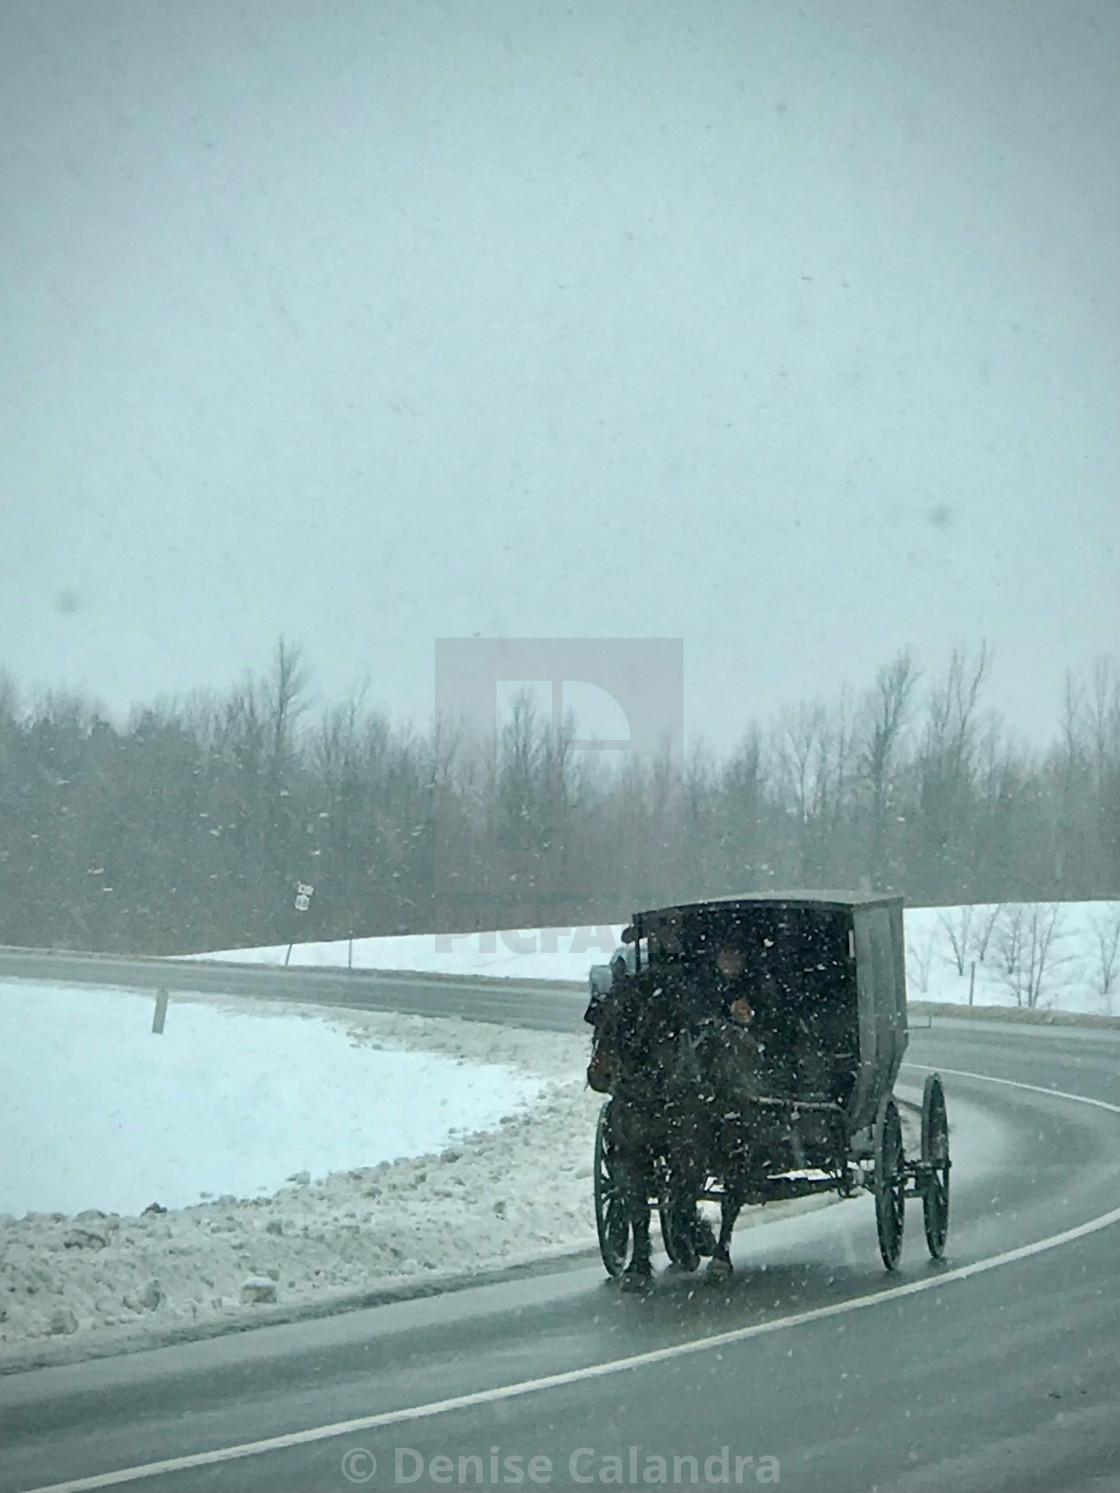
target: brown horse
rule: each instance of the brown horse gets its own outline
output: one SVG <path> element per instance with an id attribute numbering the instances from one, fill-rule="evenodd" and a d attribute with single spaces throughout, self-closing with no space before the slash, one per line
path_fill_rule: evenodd
<path id="1" fill-rule="evenodd" d="M 718 1241 L 697 1211 L 696 1200 L 732 1140 L 741 1152 L 742 1127 L 734 1127 L 746 1111 L 751 1065 L 757 1060 L 758 1046 L 740 1023 L 717 1015 L 695 1019 L 666 986 L 647 978 L 604 1004 L 587 1073 L 592 1088 L 613 1094 L 609 1115 L 612 1147 L 618 1163 L 620 1187 L 633 1239 L 633 1253 L 623 1276 L 623 1289 L 645 1288 L 651 1280 L 650 1197 L 655 1194 L 663 1200 L 663 1224 L 672 1233 L 671 1252 L 684 1268 L 695 1269 L 702 1254 L 711 1254 L 710 1274 L 720 1278 L 730 1271 L 729 1243 L 745 1188 L 728 1185 L 723 1203 Z"/>

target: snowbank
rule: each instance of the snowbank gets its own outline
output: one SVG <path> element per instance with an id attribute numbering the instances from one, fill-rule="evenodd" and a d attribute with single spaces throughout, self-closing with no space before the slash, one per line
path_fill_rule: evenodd
<path id="1" fill-rule="evenodd" d="M 18 1011 L 16 1067 L 26 1073 L 21 1112 L 7 1106 L 3 1151 L 19 1168 L 5 1183 L 9 1215 L 0 1219 L 0 1340 L 10 1351 L 35 1339 L 126 1327 L 157 1335 L 184 1326 L 252 1315 L 260 1302 L 294 1306 L 348 1295 L 419 1274 L 479 1270 L 594 1243 L 589 1155 L 599 1099 L 584 1086 L 586 1038 L 377 1013 L 325 1014 L 321 1008 L 268 1008 L 237 998 L 172 997 L 163 1036 L 150 1032 L 152 1002 L 124 992 L 11 984 L 0 988 L 0 1010 Z M 278 1153 L 270 1165 L 290 1171 L 294 1142 L 306 1169 L 267 1195 L 246 1197 L 268 1181 L 266 1146 L 243 1164 L 243 1153 L 275 1126 Z M 34 1194 L 96 1201 L 70 1218 L 64 1205 L 14 1218 L 18 1186 Z M 171 1179 L 190 1189 L 203 1175 L 218 1198 L 174 1208 Z M 169 1161 L 164 1176 L 146 1175 L 138 1193 L 127 1176 L 129 1156 Z M 39 1085 L 67 1117 L 52 1130 L 49 1107 L 27 1107 Z M 171 1149 L 160 1112 L 188 1120 Z M 168 1210 L 139 1212 L 135 1194 Z M 203 1115 L 208 1100 L 220 1118 L 211 1126 Z M 236 1174 L 251 1181 L 243 1191 L 227 1179 Z M 157 1142 L 149 1148 L 142 1132 L 154 1126 Z M 127 1209 L 115 1200 L 132 1185 Z M 109 1052 L 120 1038 L 124 1055 Z"/>

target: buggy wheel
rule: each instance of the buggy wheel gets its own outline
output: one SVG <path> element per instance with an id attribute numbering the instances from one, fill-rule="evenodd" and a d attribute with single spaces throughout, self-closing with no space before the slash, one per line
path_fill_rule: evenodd
<path id="1" fill-rule="evenodd" d="M 897 1269 L 902 1247 L 905 1203 L 905 1164 L 900 1117 L 894 1098 L 888 1093 L 880 1104 L 874 1131 L 874 1195 L 879 1248 L 884 1265 L 889 1272 Z"/>
<path id="2" fill-rule="evenodd" d="M 594 1153 L 594 1207 L 601 1256 L 608 1275 L 619 1277 L 626 1266 L 630 1252 L 631 1231 L 617 1155 L 610 1132 L 610 1118 L 611 1100 L 607 1099 L 601 1108 L 596 1131 Z"/>
<path id="3" fill-rule="evenodd" d="M 922 1201 L 925 1236 L 931 1257 L 938 1260 L 943 1255 L 948 1232 L 950 1155 L 946 1105 L 940 1076 L 935 1073 L 928 1076 L 924 1086 L 921 1114 Z"/>

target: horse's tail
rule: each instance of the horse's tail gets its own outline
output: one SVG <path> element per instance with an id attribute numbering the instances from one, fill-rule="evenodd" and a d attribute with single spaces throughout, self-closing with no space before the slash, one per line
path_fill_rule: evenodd
<path id="1" fill-rule="evenodd" d="M 613 1089 L 617 1071 L 617 1060 L 597 1032 L 593 1044 L 591 1056 L 587 1069 L 587 1082 L 594 1091 L 601 1093 L 610 1093 Z"/>

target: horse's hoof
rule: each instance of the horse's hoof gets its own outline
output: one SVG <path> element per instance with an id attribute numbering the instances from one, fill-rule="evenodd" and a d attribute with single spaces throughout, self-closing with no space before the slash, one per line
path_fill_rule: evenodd
<path id="1" fill-rule="evenodd" d="M 696 1246 L 698 1254 L 702 1257 L 713 1257 L 717 1247 L 717 1242 L 714 1230 L 708 1220 L 701 1217 L 697 1219 L 696 1228 Z"/>
<path id="2" fill-rule="evenodd" d="M 627 1294 L 643 1294 L 648 1292 L 652 1289 L 653 1281 L 652 1268 L 648 1266 L 632 1266 L 624 1270 L 620 1278 L 620 1289 Z"/>
<path id="3" fill-rule="evenodd" d="M 691 1241 L 679 1241 L 676 1245 L 674 1262 L 679 1270 L 688 1274 L 692 1274 L 699 1268 L 701 1257 Z"/>
<path id="4" fill-rule="evenodd" d="M 709 1262 L 706 1268 L 706 1278 L 713 1283 L 723 1283 L 730 1279 L 733 1273 L 733 1267 L 730 1260 L 713 1257 Z"/>
<path id="5" fill-rule="evenodd" d="M 674 1264 L 685 1273 L 695 1272 L 699 1268 L 701 1257 L 701 1244 L 697 1220 L 690 1216 L 683 1218 L 671 1215 L 662 1222 L 662 1236 L 666 1251 Z"/>

